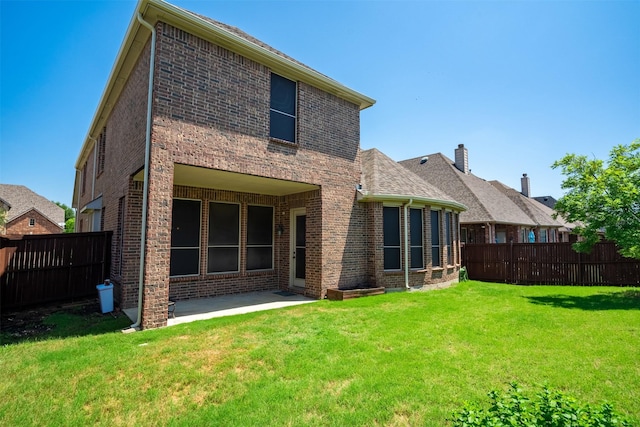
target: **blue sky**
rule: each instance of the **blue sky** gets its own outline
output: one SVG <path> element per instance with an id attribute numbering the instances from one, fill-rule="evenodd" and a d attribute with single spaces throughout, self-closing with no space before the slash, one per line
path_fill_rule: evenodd
<path id="1" fill-rule="evenodd" d="M 560 197 L 562 176 L 549 166 L 568 152 L 604 158 L 615 144 L 628 144 L 640 134 L 640 1 L 263 1 L 172 1 L 175 5 L 235 26 L 343 84 L 377 100 L 377 104 L 361 113 L 361 147 L 376 147 L 396 161 L 440 151 L 451 158 L 460 142 L 468 148 L 471 172 L 488 180 L 496 179 L 519 190 L 522 172 L 530 175 L 532 194 Z M 71 205 L 74 165 L 137 2 L 133 1 L 1 1 L 0 6 L 0 183 L 24 184 L 47 198 Z"/>

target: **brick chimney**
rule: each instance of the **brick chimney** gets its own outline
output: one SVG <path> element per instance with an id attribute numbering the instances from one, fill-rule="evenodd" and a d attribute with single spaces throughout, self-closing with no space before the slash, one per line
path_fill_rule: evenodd
<path id="1" fill-rule="evenodd" d="M 468 150 L 464 146 L 464 144 L 459 144 L 457 149 L 455 149 L 455 164 L 456 168 L 466 174 L 470 174 L 469 173 Z"/>
<path id="2" fill-rule="evenodd" d="M 530 197 L 530 192 L 531 194 L 530 187 L 530 179 L 527 175 L 527 173 L 523 173 L 523 175 L 521 179 L 521 189 L 522 187 L 521 194 L 522 194 L 527 197 Z"/>

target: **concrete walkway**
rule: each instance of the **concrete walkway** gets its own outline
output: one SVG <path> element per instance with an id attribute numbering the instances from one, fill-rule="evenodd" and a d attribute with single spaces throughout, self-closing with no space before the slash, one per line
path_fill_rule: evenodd
<path id="1" fill-rule="evenodd" d="M 176 301 L 175 306 L 175 318 L 169 317 L 167 324 L 168 326 L 200 320 L 279 308 L 315 302 L 316 300 L 296 294 L 284 291 L 263 291 L 257 292 L 222 296 L 210 298 Z M 137 318 L 137 307 L 123 310 L 134 323 Z"/>

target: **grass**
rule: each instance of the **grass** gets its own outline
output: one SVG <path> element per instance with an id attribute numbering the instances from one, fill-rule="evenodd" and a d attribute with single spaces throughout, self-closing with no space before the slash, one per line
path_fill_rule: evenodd
<path id="1" fill-rule="evenodd" d="M 322 301 L 313 304 L 192 323 L 132 334 L 111 333 L 0 346 L 0 396 L 0 425 L 233 425 L 411 425 L 440 426 L 465 401 L 486 401 L 490 389 L 505 389 L 508 382 L 516 381 L 526 389 L 545 383 L 586 403 L 610 402 L 635 425 L 640 425 L 640 293 L 627 288 L 521 287 L 468 281 L 448 289 L 422 293 L 397 293 L 340 302 Z"/>

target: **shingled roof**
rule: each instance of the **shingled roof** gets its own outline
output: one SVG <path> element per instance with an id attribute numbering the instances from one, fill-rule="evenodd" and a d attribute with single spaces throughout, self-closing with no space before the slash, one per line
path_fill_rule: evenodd
<path id="1" fill-rule="evenodd" d="M 516 190 L 496 180 L 494 180 L 489 183 L 508 197 L 534 221 L 538 226 L 549 227 L 561 227 L 564 225 L 552 217 L 553 213 L 553 210 L 533 199 L 525 196 Z"/>
<path id="2" fill-rule="evenodd" d="M 467 210 L 460 215 L 460 223 L 489 223 L 512 224 L 530 226 L 537 225 L 516 204 L 487 181 L 470 173 L 466 174 L 456 168 L 453 161 L 440 153 L 436 153 L 425 156 L 418 157 L 401 161 L 399 164 L 420 177 L 430 184 L 451 195 L 451 197 L 467 206 Z"/>
<path id="3" fill-rule="evenodd" d="M 362 179 L 361 200 L 403 200 L 412 199 L 416 202 L 423 202 L 433 205 L 449 207 L 459 210 L 465 210 L 465 206 L 441 190 L 431 185 L 378 150 L 374 148 L 367 150 L 361 151 Z"/>
<path id="4" fill-rule="evenodd" d="M 11 208 L 7 211 L 7 215 L 6 219 L 7 223 L 34 209 L 52 222 L 57 225 L 64 224 L 64 210 L 44 197 L 34 192 L 28 188 L 22 185 L 0 184 L 0 198 L 7 202 Z"/>

